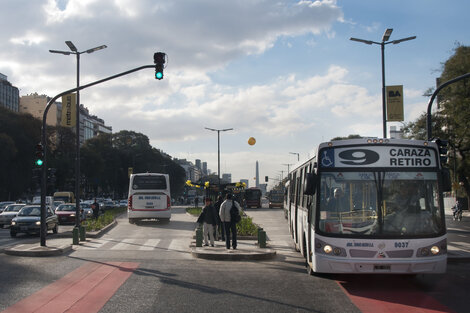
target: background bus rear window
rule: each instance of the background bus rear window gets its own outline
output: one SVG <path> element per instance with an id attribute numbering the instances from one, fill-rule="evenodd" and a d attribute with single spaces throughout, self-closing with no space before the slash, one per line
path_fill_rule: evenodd
<path id="1" fill-rule="evenodd" d="M 132 186 L 134 190 L 152 190 L 159 189 L 163 190 L 167 189 L 166 181 L 165 176 L 135 176 L 133 182 L 133 186 Z"/>

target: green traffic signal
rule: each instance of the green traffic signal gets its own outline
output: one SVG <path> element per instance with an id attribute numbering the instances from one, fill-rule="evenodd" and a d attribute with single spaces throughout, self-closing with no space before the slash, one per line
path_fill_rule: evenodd
<path id="1" fill-rule="evenodd" d="M 159 80 L 163 78 L 163 73 L 161 71 L 157 71 L 155 74 L 156 79 L 160 79 Z"/>
<path id="2" fill-rule="evenodd" d="M 42 166 L 43 164 L 43 160 L 41 159 L 37 159 L 35 163 L 37 166 Z"/>

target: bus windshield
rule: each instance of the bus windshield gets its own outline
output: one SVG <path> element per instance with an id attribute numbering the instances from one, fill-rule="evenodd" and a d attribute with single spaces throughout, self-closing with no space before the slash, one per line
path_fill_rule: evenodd
<path id="1" fill-rule="evenodd" d="M 261 191 L 257 189 L 248 189 L 246 190 L 245 191 L 245 196 L 246 200 L 256 200 L 260 198 L 261 196 Z"/>
<path id="2" fill-rule="evenodd" d="M 138 176 L 136 175 L 133 180 L 132 184 L 132 188 L 135 190 L 163 190 L 167 189 L 166 179 L 165 176 L 161 175 L 154 175 Z"/>
<path id="3" fill-rule="evenodd" d="M 422 236 L 432 236 L 442 234 L 445 229 L 443 213 L 439 205 L 437 172 L 377 172 L 321 172 L 320 187 L 320 200 L 318 224 L 318 229 L 322 232 L 330 234 L 340 234 L 346 236 L 355 236 L 359 235 L 386 238 Z"/>

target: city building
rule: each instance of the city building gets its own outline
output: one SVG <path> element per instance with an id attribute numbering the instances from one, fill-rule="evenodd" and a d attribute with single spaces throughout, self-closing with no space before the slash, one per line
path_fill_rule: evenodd
<path id="1" fill-rule="evenodd" d="M 79 118 L 80 124 L 79 128 L 80 144 L 82 144 L 89 139 L 97 136 L 102 133 L 112 134 L 112 127 L 106 126 L 104 120 L 95 116 L 90 114 L 88 109 L 82 105 L 80 105 L 80 116 Z M 45 95 L 39 95 L 36 93 L 24 96 L 21 96 L 19 102 L 19 113 L 28 113 L 42 121 L 45 107 L 51 98 Z M 56 126 L 61 125 L 62 115 L 62 102 L 55 102 L 50 108 L 47 115 L 46 124 L 50 126 Z M 72 132 L 76 133 L 76 128 L 72 127 Z"/>
<path id="2" fill-rule="evenodd" d="M 207 167 L 207 162 L 202 162 L 202 174 L 205 175 L 209 175 L 209 173 Z"/>
<path id="3" fill-rule="evenodd" d="M 192 182 L 196 182 L 200 180 L 202 176 L 201 170 L 194 165 L 193 163 L 185 159 L 174 159 L 174 161 L 180 165 L 185 170 L 186 174 L 186 180 L 190 180 Z"/>
<path id="4" fill-rule="evenodd" d="M 80 105 L 80 144 L 83 144 L 87 140 L 97 136 L 102 133 L 112 134 L 112 126 L 106 126 L 104 120 L 99 118 L 96 116 L 90 114 L 88 109 L 82 105 Z"/>
<path id="5" fill-rule="evenodd" d="M 26 113 L 30 114 L 34 117 L 42 121 L 45 108 L 48 102 L 52 98 L 45 95 L 40 95 L 36 93 L 24 96 L 21 96 L 19 100 L 19 113 Z M 60 125 L 61 120 L 62 108 L 62 104 L 59 102 L 55 102 L 50 108 L 48 112 L 46 120 L 46 124 L 50 126 L 55 126 Z"/>
<path id="6" fill-rule="evenodd" d="M 397 127 L 395 126 L 390 126 L 390 138 L 393 139 L 403 139 L 403 130 L 401 129 L 397 129 Z"/>
<path id="7" fill-rule="evenodd" d="M 223 173 L 221 179 L 221 183 L 232 183 L 232 175 L 229 173 Z"/>
<path id="8" fill-rule="evenodd" d="M 195 166 L 200 170 L 202 170 L 201 164 L 201 160 L 200 159 L 196 159 L 195 162 Z"/>
<path id="9" fill-rule="evenodd" d="M 7 79 L 6 75 L 0 73 L 0 106 L 15 112 L 19 112 L 19 89 L 11 84 Z"/>

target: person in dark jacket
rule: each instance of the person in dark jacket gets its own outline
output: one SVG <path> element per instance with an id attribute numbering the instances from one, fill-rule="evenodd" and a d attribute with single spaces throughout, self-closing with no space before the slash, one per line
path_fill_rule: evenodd
<path id="1" fill-rule="evenodd" d="M 215 231 L 216 237 L 215 235 L 216 241 L 220 235 L 221 236 L 221 240 L 224 241 L 225 241 L 225 236 L 224 225 L 220 218 L 220 216 L 218 213 L 220 209 L 220 207 L 223 202 L 224 201 L 222 196 L 220 195 L 219 195 L 216 202 L 215 202 L 214 206 L 217 213 L 217 226 Z"/>
<path id="2" fill-rule="evenodd" d="M 94 202 L 91 206 L 93 211 L 93 216 L 96 220 L 99 216 L 99 204 L 96 200 L 96 199 L 95 197 Z"/>
<path id="3" fill-rule="evenodd" d="M 218 215 L 213 205 L 212 204 L 212 199 L 208 197 L 206 198 L 205 199 L 205 205 L 203 209 L 201 214 L 203 215 L 203 226 L 204 242 L 204 246 L 208 246 L 209 245 L 208 240 L 208 236 L 210 239 L 210 243 L 213 248 L 214 246 L 214 230 L 216 226 L 217 222 L 217 215 Z"/>

